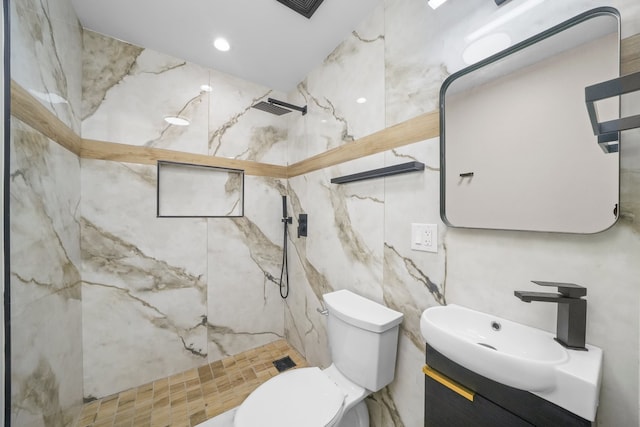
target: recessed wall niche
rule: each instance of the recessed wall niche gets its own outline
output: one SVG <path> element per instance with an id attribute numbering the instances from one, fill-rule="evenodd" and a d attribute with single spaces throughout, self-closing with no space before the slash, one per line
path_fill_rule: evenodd
<path id="1" fill-rule="evenodd" d="M 157 217 L 244 217 L 244 170 L 164 161 L 157 161 Z"/>

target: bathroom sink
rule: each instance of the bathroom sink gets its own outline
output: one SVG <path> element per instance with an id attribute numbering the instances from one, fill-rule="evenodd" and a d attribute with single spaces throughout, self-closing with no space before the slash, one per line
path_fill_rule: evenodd
<path id="1" fill-rule="evenodd" d="M 587 352 L 567 349 L 554 340 L 554 334 L 488 314 L 452 304 L 446 306 L 432 307 L 422 313 L 420 327 L 427 344 L 454 362 L 478 374 L 502 384 L 533 393 L 589 420 L 595 419 L 601 380 L 602 360 L 602 349 L 587 345 Z"/>

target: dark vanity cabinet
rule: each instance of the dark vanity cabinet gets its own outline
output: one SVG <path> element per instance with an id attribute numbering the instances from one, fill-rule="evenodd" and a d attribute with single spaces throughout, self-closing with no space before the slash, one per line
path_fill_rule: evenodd
<path id="1" fill-rule="evenodd" d="M 508 427 L 531 426 L 549 427 L 572 426 L 592 426 L 591 422 L 537 396 L 531 393 L 506 386 L 481 376 L 455 363 L 427 345 L 426 349 L 425 384 L 425 427 Z"/>

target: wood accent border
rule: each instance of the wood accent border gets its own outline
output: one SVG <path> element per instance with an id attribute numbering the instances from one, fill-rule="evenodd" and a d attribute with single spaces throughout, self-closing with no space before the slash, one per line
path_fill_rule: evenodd
<path id="1" fill-rule="evenodd" d="M 104 160 L 131 163 L 155 165 L 158 160 L 186 163 L 244 170 L 246 175 L 263 176 L 278 178 L 287 178 L 287 167 L 276 165 L 244 160 L 234 159 L 190 153 L 171 150 L 107 142 L 87 139 L 83 139 L 80 154 L 81 158 Z"/>
<path id="2" fill-rule="evenodd" d="M 80 137 L 27 91 L 12 79 L 11 82 L 11 114 L 15 117 L 77 155 L 79 155 L 81 150 L 82 141 Z"/>
<path id="3" fill-rule="evenodd" d="M 625 75 L 640 71 L 640 34 L 636 34 L 636 35 L 626 38 L 621 41 L 621 65 L 620 69 L 621 75 Z"/>
<path id="4" fill-rule="evenodd" d="M 79 136 L 16 82 L 11 80 L 11 115 L 12 115 L 72 152 L 84 158 L 117 161 L 129 163 L 155 164 L 157 160 L 164 160 L 230 168 L 243 169 L 247 175 L 287 178 L 298 176 L 342 163 L 439 136 L 439 111 L 434 111 L 423 114 L 325 152 L 288 166 L 284 166 L 204 155 L 154 148 L 83 139 Z M 621 40 L 621 76 L 640 71 L 640 33 Z"/>
<path id="5" fill-rule="evenodd" d="M 418 116 L 341 146 L 330 150 L 289 166 L 288 171 L 290 178 L 356 159 L 439 136 L 439 111 L 433 111 Z"/>
<path id="6" fill-rule="evenodd" d="M 11 80 L 11 115 L 82 158 L 107 160 L 131 163 L 156 165 L 157 160 L 161 160 L 237 169 L 243 169 L 246 175 L 265 176 L 277 178 L 287 178 L 287 167 L 264 163 L 189 153 L 171 150 L 83 139 L 57 117 L 14 80 Z"/>

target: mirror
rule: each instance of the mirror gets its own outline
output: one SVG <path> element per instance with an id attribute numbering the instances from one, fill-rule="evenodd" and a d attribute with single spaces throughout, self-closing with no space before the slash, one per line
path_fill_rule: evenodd
<path id="1" fill-rule="evenodd" d="M 619 156 L 617 150 L 607 153 L 601 149 L 593 132 L 585 102 L 585 87 L 617 77 L 619 73 L 620 19 L 616 9 L 604 7 L 586 12 L 450 76 L 443 83 L 440 94 L 441 217 L 447 225 L 456 227 L 578 233 L 595 233 L 611 227 L 618 218 L 619 178 Z M 613 99 L 598 105 L 599 116 L 619 118 L 619 100 Z"/>
<path id="2" fill-rule="evenodd" d="M 157 217 L 243 217 L 244 201 L 244 171 L 242 170 L 163 161 L 157 161 Z"/>

